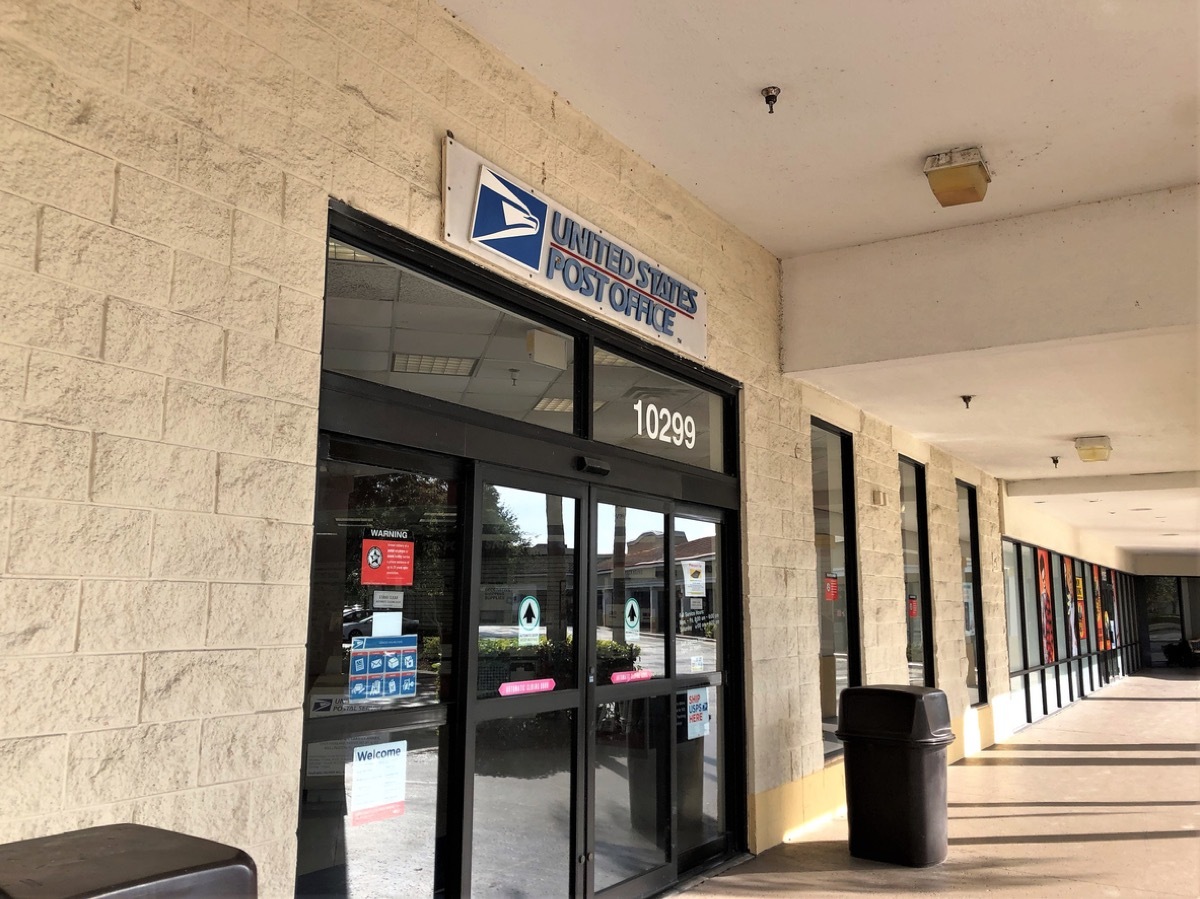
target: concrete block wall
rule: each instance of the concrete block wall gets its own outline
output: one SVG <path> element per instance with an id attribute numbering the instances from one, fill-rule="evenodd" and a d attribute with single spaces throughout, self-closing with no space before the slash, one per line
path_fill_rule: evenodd
<path id="1" fill-rule="evenodd" d="M 904 654 L 891 616 L 902 588 L 895 461 L 887 426 L 779 374 L 780 272 L 778 261 L 430 2 L 414 0 L 0 0 L 0 453 L 0 685 L 0 842 L 110 821 L 142 821 L 241 845 L 259 861 L 263 895 L 290 895 L 294 863 L 327 204 L 331 195 L 427 240 L 441 242 L 440 153 L 445 132 L 704 287 L 709 297 L 709 366 L 742 381 L 744 598 L 752 845 L 763 849 L 837 793 L 809 788 L 823 773 L 817 671 L 817 611 L 809 427 L 813 414 L 855 430 L 863 543 L 864 655 L 868 679 L 895 680 Z M 955 526 L 935 543 L 935 602 L 962 641 Z M 960 655 L 948 624 L 939 631 L 939 671 Z M 1004 614 L 998 566 L 990 602 Z M 936 469 L 952 484 L 953 459 L 938 457 Z M 872 489 L 889 499 L 869 506 Z"/>

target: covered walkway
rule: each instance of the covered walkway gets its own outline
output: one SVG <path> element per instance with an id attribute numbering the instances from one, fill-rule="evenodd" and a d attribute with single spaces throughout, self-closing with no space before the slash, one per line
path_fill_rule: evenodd
<path id="1" fill-rule="evenodd" d="M 942 866 L 915 870 L 852 858 L 847 852 L 847 822 L 842 816 L 686 891 L 687 897 L 925 895 L 1073 897 L 1197 897 L 1200 886 L 1200 671 L 1158 668 L 1121 680 L 981 753 L 951 766 L 949 774 L 949 856 Z"/>

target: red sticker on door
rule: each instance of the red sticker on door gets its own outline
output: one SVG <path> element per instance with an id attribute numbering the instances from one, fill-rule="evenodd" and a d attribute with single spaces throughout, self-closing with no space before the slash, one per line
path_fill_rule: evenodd
<path id="1" fill-rule="evenodd" d="M 368 585 L 409 586 L 413 585 L 414 557 L 414 544 L 410 540 L 372 539 L 364 538 L 362 544 L 361 575 L 361 584 Z"/>

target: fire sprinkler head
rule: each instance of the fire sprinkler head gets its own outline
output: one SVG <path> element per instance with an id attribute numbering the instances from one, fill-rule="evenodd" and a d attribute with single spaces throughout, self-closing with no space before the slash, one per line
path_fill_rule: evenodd
<path id="1" fill-rule="evenodd" d="M 780 88 L 776 86 L 769 86 L 762 89 L 761 93 L 764 98 L 770 114 L 774 113 L 774 107 L 781 92 Z"/>

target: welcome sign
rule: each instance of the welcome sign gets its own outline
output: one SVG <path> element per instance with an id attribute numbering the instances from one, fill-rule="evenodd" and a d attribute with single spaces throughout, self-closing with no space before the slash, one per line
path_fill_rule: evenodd
<path id="1" fill-rule="evenodd" d="M 446 238 L 452 244 L 640 336 L 702 361 L 707 357 L 706 300 L 704 292 L 649 257 L 625 245 L 594 224 L 559 205 L 449 137 L 445 143 L 443 196 Z"/>

